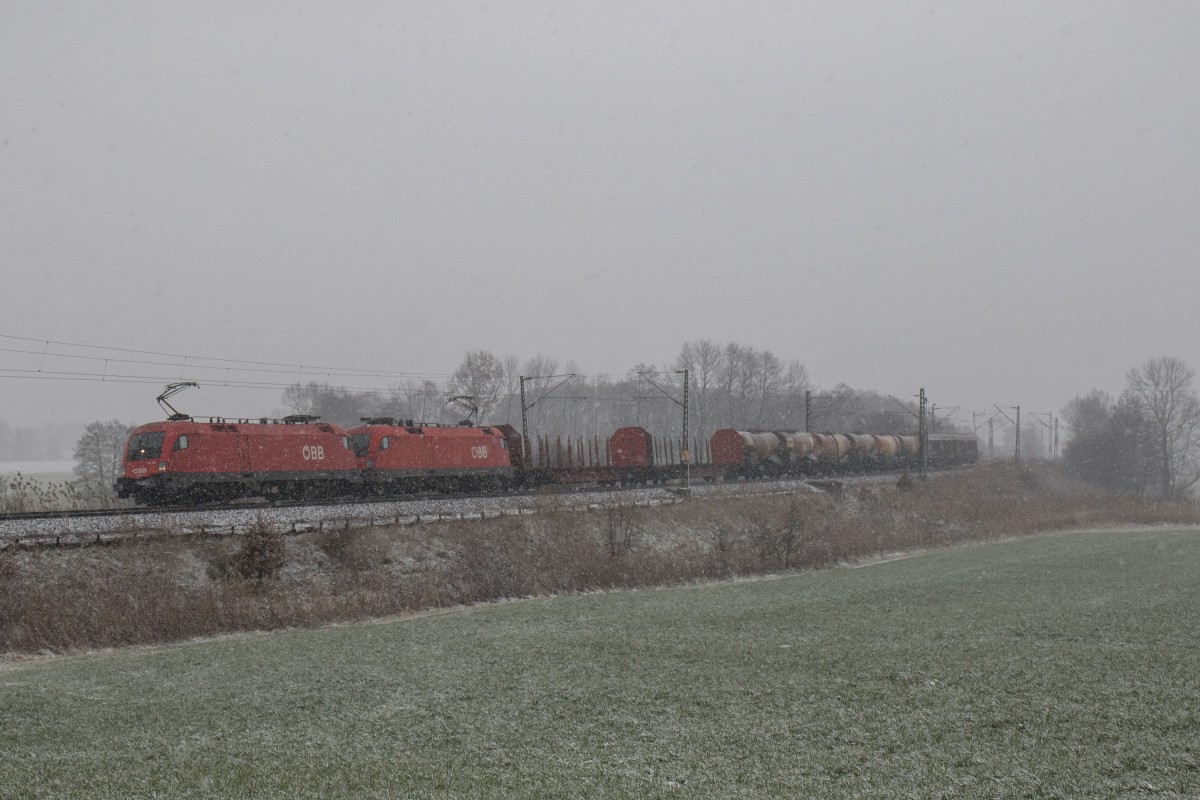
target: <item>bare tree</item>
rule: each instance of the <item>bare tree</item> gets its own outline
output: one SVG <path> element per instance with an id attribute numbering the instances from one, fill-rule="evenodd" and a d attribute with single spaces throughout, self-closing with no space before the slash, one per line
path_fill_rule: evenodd
<path id="1" fill-rule="evenodd" d="M 615 559 L 631 551 L 637 537 L 642 531 L 636 515 L 636 510 L 631 503 L 623 503 L 618 500 L 617 504 L 609 507 L 604 520 L 604 536 L 610 558 Z"/>
<path id="2" fill-rule="evenodd" d="M 1197 443 L 1197 436 L 1200 431 L 1200 401 L 1191 386 L 1195 376 L 1195 370 L 1180 359 L 1169 357 L 1160 357 L 1148 361 L 1140 367 L 1130 369 L 1127 375 L 1128 394 L 1136 401 L 1142 412 L 1152 424 L 1158 439 L 1161 460 L 1161 490 L 1164 498 L 1180 494 L 1200 479 L 1200 469 L 1188 480 L 1184 474 L 1195 467 Z"/>
<path id="3" fill-rule="evenodd" d="M 329 388 L 315 382 L 310 382 L 306 384 L 297 383 L 290 386 L 285 390 L 282 396 L 282 401 L 287 409 L 296 414 L 312 414 L 319 403 L 319 399 L 323 390 Z"/>
<path id="4" fill-rule="evenodd" d="M 787 570 L 792 568 L 801 549 L 807 544 L 806 527 L 806 516 L 795 496 L 789 498 L 787 507 L 783 509 L 773 506 L 759 507 L 749 515 L 749 520 L 754 536 L 757 540 L 765 556 L 776 562 L 783 569 Z"/>
<path id="5" fill-rule="evenodd" d="M 556 380 L 550 377 L 560 374 L 559 360 L 547 355 L 539 353 L 524 363 L 522 374 L 526 379 L 527 403 L 534 404 L 529 414 L 529 422 L 533 430 L 548 434 L 554 431 L 561 431 L 561 408 L 554 409 L 555 401 L 546 402 L 546 396 L 550 394 Z"/>
<path id="6" fill-rule="evenodd" d="M 374 392 L 357 392 L 323 383 L 310 382 L 306 384 L 293 384 L 283 392 L 282 401 L 288 409 L 295 413 L 315 416 L 326 422 L 350 426 L 357 424 L 362 416 L 373 415 L 381 400 Z"/>
<path id="7" fill-rule="evenodd" d="M 728 343 L 723 350 L 719 381 L 727 412 L 726 427 L 738 427 L 743 424 L 748 386 L 752 380 L 752 370 L 753 350 L 736 343 Z"/>
<path id="8" fill-rule="evenodd" d="M 783 374 L 783 364 L 769 349 L 754 354 L 752 365 L 753 384 L 758 408 L 755 418 L 755 426 L 762 427 L 766 424 L 775 428 L 777 421 L 772 414 L 768 413 L 768 406 L 775 403 L 779 397 Z"/>
<path id="9" fill-rule="evenodd" d="M 434 381 L 427 379 L 417 381 L 411 379 L 402 390 L 407 399 L 414 420 L 417 424 L 441 422 L 445 416 L 444 391 Z"/>
<path id="10" fill-rule="evenodd" d="M 103 493 L 111 492 L 116 479 L 121 475 L 124 449 L 131 428 L 115 419 L 108 421 L 95 421 L 88 424 L 74 449 L 75 466 L 73 471 L 81 483 Z"/>
<path id="11" fill-rule="evenodd" d="M 823 393 L 819 407 L 819 413 L 815 415 L 814 426 L 819 430 L 859 430 L 859 426 L 855 425 L 859 393 L 845 383 L 838 383 L 831 389 Z"/>
<path id="12" fill-rule="evenodd" d="M 550 356 L 539 353 L 532 358 L 525 362 L 523 375 L 528 378 L 538 378 L 545 377 L 559 373 L 559 364 L 558 360 Z"/>
<path id="13" fill-rule="evenodd" d="M 480 421 L 489 419 L 497 404 L 505 373 L 504 365 L 496 356 L 486 350 L 469 351 L 448 381 L 447 390 L 450 395 L 466 395 L 472 397 L 478 409 Z"/>
<path id="14" fill-rule="evenodd" d="M 703 339 L 693 343 L 685 343 L 676 362 L 676 369 L 689 369 L 690 391 L 692 393 L 691 408 L 695 415 L 697 433 L 706 439 L 711 433 L 709 429 L 713 408 L 713 398 L 717 383 L 722 354 L 720 346 L 707 339 Z"/>
<path id="15" fill-rule="evenodd" d="M 781 420 L 780 427 L 800 429 L 804 418 L 804 402 L 805 392 L 810 390 L 811 386 L 806 368 L 799 360 L 792 359 L 786 363 L 782 380 L 782 401 L 780 410 Z"/>
<path id="16" fill-rule="evenodd" d="M 520 360 L 516 355 L 508 355 L 503 360 L 502 364 L 504 372 L 502 396 L 504 404 L 503 421 L 511 424 L 515 419 L 519 419 L 519 394 Z"/>

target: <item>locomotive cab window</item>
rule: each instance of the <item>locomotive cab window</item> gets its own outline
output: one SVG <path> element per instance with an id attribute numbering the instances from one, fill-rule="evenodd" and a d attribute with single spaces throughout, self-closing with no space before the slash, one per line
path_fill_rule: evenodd
<path id="1" fill-rule="evenodd" d="M 173 446 L 173 451 L 179 451 L 186 450 L 189 445 L 188 436 L 186 434 L 178 436 Z"/>
<path id="2" fill-rule="evenodd" d="M 390 445 L 390 438 L 386 436 L 381 438 L 379 445 L 379 449 L 384 450 L 389 449 Z"/>
<path id="3" fill-rule="evenodd" d="M 360 457 L 368 454 L 370 436 L 367 434 L 355 434 L 348 437 L 350 449 L 352 449 L 355 455 Z"/>
<path id="4" fill-rule="evenodd" d="M 131 461 L 157 459 L 161 456 L 165 433 L 161 432 L 148 432 L 134 435 L 130 438 L 127 451 L 127 459 Z"/>

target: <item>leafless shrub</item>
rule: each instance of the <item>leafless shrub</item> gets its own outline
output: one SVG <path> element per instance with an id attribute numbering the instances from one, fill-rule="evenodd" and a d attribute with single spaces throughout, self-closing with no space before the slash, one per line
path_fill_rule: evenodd
<path id="1" fill-rule="evenodd" d="M 239 574 L 243 577 L 261 582 L 275 576 L 285 564 L 285 546 L 283 534 L 263 519 L 259 519 L 249 528 L 234 558 L 234 563 Z"/>
<path id="2" fill-rule="evenodd" d="M 636 509 L 629 505 L 615 505 L 604 509 L 604 537 L 610 559 L 615 559 L 630 552 L 641 530 L 636 513 Z"/>
<path id="3" fill-rule="evenodd" d="M 749 522 L 764 554 L 769 560 L 776 562 L 778 567 L 787 570 L 792 568 L 800 550 L 806 542 L 807 527 L 805 517 L 795 496 L 790 496 L 781 510 L 777 504 L 752 511 L 749 518 Z"/>

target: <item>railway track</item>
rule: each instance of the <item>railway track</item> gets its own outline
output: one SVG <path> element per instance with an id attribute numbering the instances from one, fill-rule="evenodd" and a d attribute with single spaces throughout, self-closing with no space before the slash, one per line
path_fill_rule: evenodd
<path id="1" fill-rule="evenodd" d="M 189 506 L 34 512 L 0 515 L 0 551 L 10 548 L 73 547 L 112 544 L 138 538 L 186 535 L 233 536 L 264 520 L 290 535 L 328 528 L 353 528 L 387 524 L 413 524 L 449 520 L 476 520 L 557 510 L 583 511 L 619 505 L 650 506 L 677 503 L 685 493 L 680 485 L 655 487 L 589 487 L 585 490 L 527 493 L 485 493 L 453 496 L 435 495 L 382 498 L 341 498 L 322 502 L 236 503 L 199 507 Z M 897 479 L 893 472 L 851 476 L 694 484 L 689 494 L 700 498 L 765 495 L 801 491 L 836 491 L 846 484 L 892 483 Z"/>
<path id="2" fill-rule="evenodd" d="M 2 524 L 9 522 L 119 517 L 149 517 L 176 514 L 247 511 L 267 512 L 281 509 L 384 505 L 407 502 L 440 501 L 471 501 L 510 497 L 514 498 L 561 497 L 577 494 L 604 494 L 637 491 L 631 487 L 588 485 L 583 489 L 567 484 L 541 486 L 536 492 L 523 491 L 458 493 L 452 495 L 433 492 L 373 497 L 345 496 L 319 500 L 265 501 L 247 500 L 224 503 L 196 505 L 133 506 L 101 509 L 81 509 L 0 513 L 0 535 L 4 534 Z"/>
<path id="3" fill-rule="evenodd" d="M 594 488 L 586 492 L 538 493 L 483 493 L 451 496 L 434 495 L 382 498 L 344 498 L 322 502 L 242 503 L 206 506 L 107 509 L 84 511 L 30 512 L 0 516 L 0 551 L 10 546 L 52 546 L 102 544 L 126 538 L 165 532 L 206 535 L 229 535 L 239 533 L 262 519 L 290 534 L 332 526 L 355 527 L 385 523 L 406 524 L 449 519 L 478 519 L 535 512 L 547 508 L 582 508 L 613 504 L 611 498 L 623 490 Z M 666 489 L 627 490 L 623 492 L 643 496 L 632 504 L 643 505 L 677 501 L 678 495 Z"/>
<path id="4" fill-rule="evenodd" d="M 0 522 L 71 519 L 114 517 L 130 517 L 202 512 L 261 510 L 371 504 L 378 504 L 408 500 L 434 499 L 442 496 L 430 494 L 375 498 L 355 497 L 332 498 L 324 501 L 310 500 L 279 502 L 241 502 L 218 504 L 162 506 L 134 506 L 117 508 L 50 511 L 12 512 L 0 514 Z M 478 494 L 474 495 L 455 495 L 455 499 L 475 499 L 496 495 Z"/>

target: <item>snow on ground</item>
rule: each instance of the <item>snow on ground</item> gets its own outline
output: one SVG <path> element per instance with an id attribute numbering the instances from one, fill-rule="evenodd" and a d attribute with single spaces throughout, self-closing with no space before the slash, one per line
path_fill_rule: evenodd
<path id="1" fill-rule="evenodd" d="M 234 529 L 239 532 L 261 519 L 278 528 L 304 530 L 319 526 L 359 525 L 389 521 L 408 523 L 446 518 L 512 515 L 560 507 L 570 509 L 612 505 L 660 505 L 678 501 L 679 495 L 669 488 L 633 488 L 616 492 L 588 492 L 564 494 L 526 494 L 479 498 L 438 498 L 366 503 L 350 502 L 338 505 L 275 507 L 265 504 L 250 504 L 237 510 L 205 510 L 165 513 L 147 513 L 136 516 L 85 516 L 69 518 L 0 521 L 0 538 L 93 536 L 133 530 L 197 532 L 204 530 Z M 727 496 L 816 490 L 803 480 L 769 483 L 721 483 L 692 485 L 692 495 L 698 497 Z"/>
<path id="2" fill-rule="evenodd" d="M 527 513 L 554 505 L 577 507 L 614 502 L 612 492 L 548 496 L 516 495 L 500 497 L 458 499 L 444 498 L 313 506 L 275 507 L 265 504 L 249 504 L 244 508 L 232 510 L 204 510 L 164 513 L 147 513 L 136 516 L 106 516 L 0 521 L 0 537 L 84 536 L 133 530 L 170 530 L 188 532 L 225 529 L 241 530 L 261 520 L 283 529 L 308 529 L 323 524 L 329 526 L 365 524 L 369 521 L 395 521 L 407 523 L 445 518 L 472 517 Z M 664 489 L 622 492 L 622 503 L 671 503 L 676 497 Z"/>

